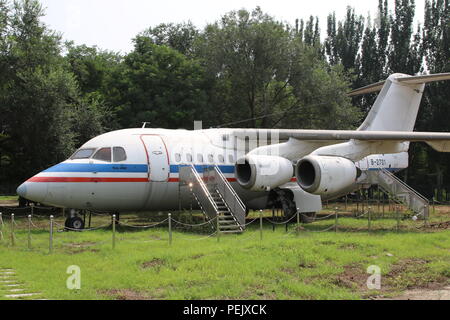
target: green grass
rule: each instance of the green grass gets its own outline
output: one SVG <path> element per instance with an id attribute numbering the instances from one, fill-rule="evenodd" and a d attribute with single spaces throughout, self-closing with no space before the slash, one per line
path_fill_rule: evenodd
<path id="1" fill-rule="evenodd" d="M 7 201 L 12 200 L 17 201 L 19 197 L 17 196 L 1 196 L 0 194 L 0 201 Z"/>
<path id="2" fill-rule="evenodd" d="M 9 222 L 5 218 L 4 239 L 0 246 L 0 268 L 14 268 L 29 292 L 40 292 L 46 299 L 105 299 L 128 298 L 171 299 L 360 299 L 379 294 L 390 296 L 409 288 L 426 286 L 431 283 L 448 284 L 450 277 L 450 232 L 446 230 L 423 232 L 416 228 L 422 222 L 402 221 L 400 232 L 396 232 L 396 219 L 380 219 L 372 222 L 372 233 L 367 233 L 367 219 L 339 218 L 339 232 L 310 232 L 302 230 L 296 235 L 294 223 L 287 234 L 281 225 L 274 232 L 268 223 L 264 223 L 263 240 L 260 240 L 259 221 L 255 221 L 243 235 L 223 235 L 218 242 L 216 237 L 207 238 L 208 234 L 198 234 L 174 230 L 172 246 L 168 244 L 167 225 L 158 229 L 140 230 L 136 231 L 119 227 L 116 236 L 116 249 L 112 250 L 112 232 L 110 228 L 87 232 L 54 232 L 54 254 L 48 254 L 48 218 L 33 221 L 39 227 L 32 232 L 32 250 L 27 249 L 27 220 L 17 219 L 16 246 L 11 248 L 9 237 Z M 368 276 L 366 270 L 369 265 L 379 265 L 382 271 L 382 292 L 369 291 L 364 287 Z M 71 264 L 81 267 L 81 290 L 75 291 L 66 289 L 67 269 Z M 333 225 L 333 219 L 302 226 L 307 230 L 317 231 Z M 131 219 L 128 223 L 147 222 L 135 216 L 124 216 L 122 222 Z M 108 217 L 94 218 L 95 226 L 108 221 Z M 60 218 L 56 220 L 60 225 L 64 221 Z M 0 287 L 0 300 L 3 295 Z"/>

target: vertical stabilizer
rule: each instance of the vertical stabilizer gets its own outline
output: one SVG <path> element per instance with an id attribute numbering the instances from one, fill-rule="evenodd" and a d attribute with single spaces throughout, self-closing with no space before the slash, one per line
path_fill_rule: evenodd
<path id="1" fill-rule="evenodd" d="M 387 79 L 372 108 L 365 120 L 358 130 L 361 131 L 413 131 L 422 97 L 425 85 L 424 83 L 419 83 L 411 84 L 403 83 L 397 80 L 398 77 L 407 77 L 406 75 L 398 74 L 394 74 Z"/>

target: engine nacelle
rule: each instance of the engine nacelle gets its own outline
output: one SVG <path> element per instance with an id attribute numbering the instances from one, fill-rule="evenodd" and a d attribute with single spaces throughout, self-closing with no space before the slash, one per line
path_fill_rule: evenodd
<path id="1" fill-rule="evenodd" d="M 358 170 L 352 161 L 341 157 L 321 156 L 307 156 L 299 161 L 296 166 L 295 175 L 296 173 L 297 182 L 302 189 L 312 194 L 319 195 L 324 195 L 333 194 L 349 187 L 354 184 L 358 175 Z"/>
<path id="2" fill-rule="evenodd" d="M 286 158 L 275 156 L 253 155 L 247 155 L 247 156 L 237 161 L 235 168 L 235 175 L 239 184 L 244 188 L 254 191 L 267 191 L 289 182 L 293 178 L 294 170 L 292 162 Z"/>

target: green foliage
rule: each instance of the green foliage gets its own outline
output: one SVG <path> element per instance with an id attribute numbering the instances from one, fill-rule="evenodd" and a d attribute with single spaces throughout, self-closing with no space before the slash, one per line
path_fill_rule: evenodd
<path id="1" fill-rule="evenodd" d="M 413 24 L 415 5 L 414 0 L 396 0 L 393 13 L 388 9 L 388 0 L 379 0 L 378 13 L 373 21 L 369 16 L 366 20 L 349 6 L 343 21 L 337 21 L 334 13 L 328 16 L 327 39 L 321 43 L 318 18 L 312 16 L 306 21 L 296 20 L 294 26 L 278 21 L 260 9 L 232 11 L 200 30 L 191 23 L 164 23 L 147 29 L 134 38 L 134 51 L 124 55 L 70 42 L 63 46 L 59 35 L 40 22 L 44 13 L 38 0 L 0 0 L 0 121 L 0 181 L 19 182 L 36 172 L 61 160 L 89 139 L 108 130 L 142 126 L 142 122 L 150 122 L 153 127 L 176 128 L 191 128 L 194 120 L 203 120 L 205 127 L 224 125 L 233 126 L 276 128 L 354 129 L 373 104 L 375 94 L 349 100 L 346 95 L 350 87 L 360 87 L 382 80 L 392 72 L 414 73 L 427 70 L 434 73 L 450 71 L 449 35 L 450 31 L 448 0 L 426 0 L 424 24 L 414 33 Z M 448 155 L 435 152 L 425 146 L 411 148 L 411 168 L 406 177 L 418 188 L 423 181 L 442 189 L 450 177 Z M 448 131 L 449 82 L 428 84 L 415 130 L 428 131 Z"/>
<path id="2" fill-rule="evenodd" d="M 135 40 L 135 50 L 126 56 L 124 63 L 125 67 L 121 76 L 126 86 L 122 87 L 120 107 L 117 111 L 120 123 L 124 126 L 138 127 L 144 122 L 149 122 L 154 126 L 166 128 L 179 128 L 194 122 L 196 116 L 200 116 L 206 104 L 206 96 L 202 88 L 204 84 L 203 69 L 197 61 L 188 58 L 175 50 L 163 45 L 159 46 L 152 43 L 148 37 L 138 36 Z"/>
<path id="3" fill-rule="evenodd" d="M 76 77 L 71 73 L 61 52 L 60 36 L 51 31 L 39 20 L 43 15 L 43 9 L 37 0 L 24 0 L 11 3 L 2 0 L 0 4 L 3 37 L 2 39 L 0 67 L 3 71 L 0 84 L 0 125 L 2 136 L 0 143 L 1 172 L 0 181 L 19 182 L 57 162 L 64 160 L 79 143 L 76 138 L 92 138 L 86 131 L 76 131 L 87 126 L 98 135 L 102 127 L 94 113 L 102 109 L 98 102 L 81 110 L 80 105 L 86 106 L 86 99 L 81 98 Z"/>

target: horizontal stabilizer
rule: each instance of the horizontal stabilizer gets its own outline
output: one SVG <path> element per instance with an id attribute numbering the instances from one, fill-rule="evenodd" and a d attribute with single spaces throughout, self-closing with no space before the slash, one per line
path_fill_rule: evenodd
<path id="1" fill-rule="evenodd" d="M 354 90 L 347 94 L 351 97 L 361 95 L 375 92 L 379 92 L 381 90 L 385 83 L 385 81 L 381 81 L 381 82 L 376 83 L 357 89 Z"/>
<path id="2" fill-rule="evenodd" d="M 450 80 L 450 73 L 441 73 L 439 74 L 424 75 L 414 76 L 400 75 L 397 77 L 392 78 L 400 83 L 411 84 L 423 84 L 431 82 Z M 379 92 L 383 87 L 386 81 L 382 81 L 377 83 L 375 83 L 352 91 L 347 95 L 351 97 L 370 93 Z"/>

